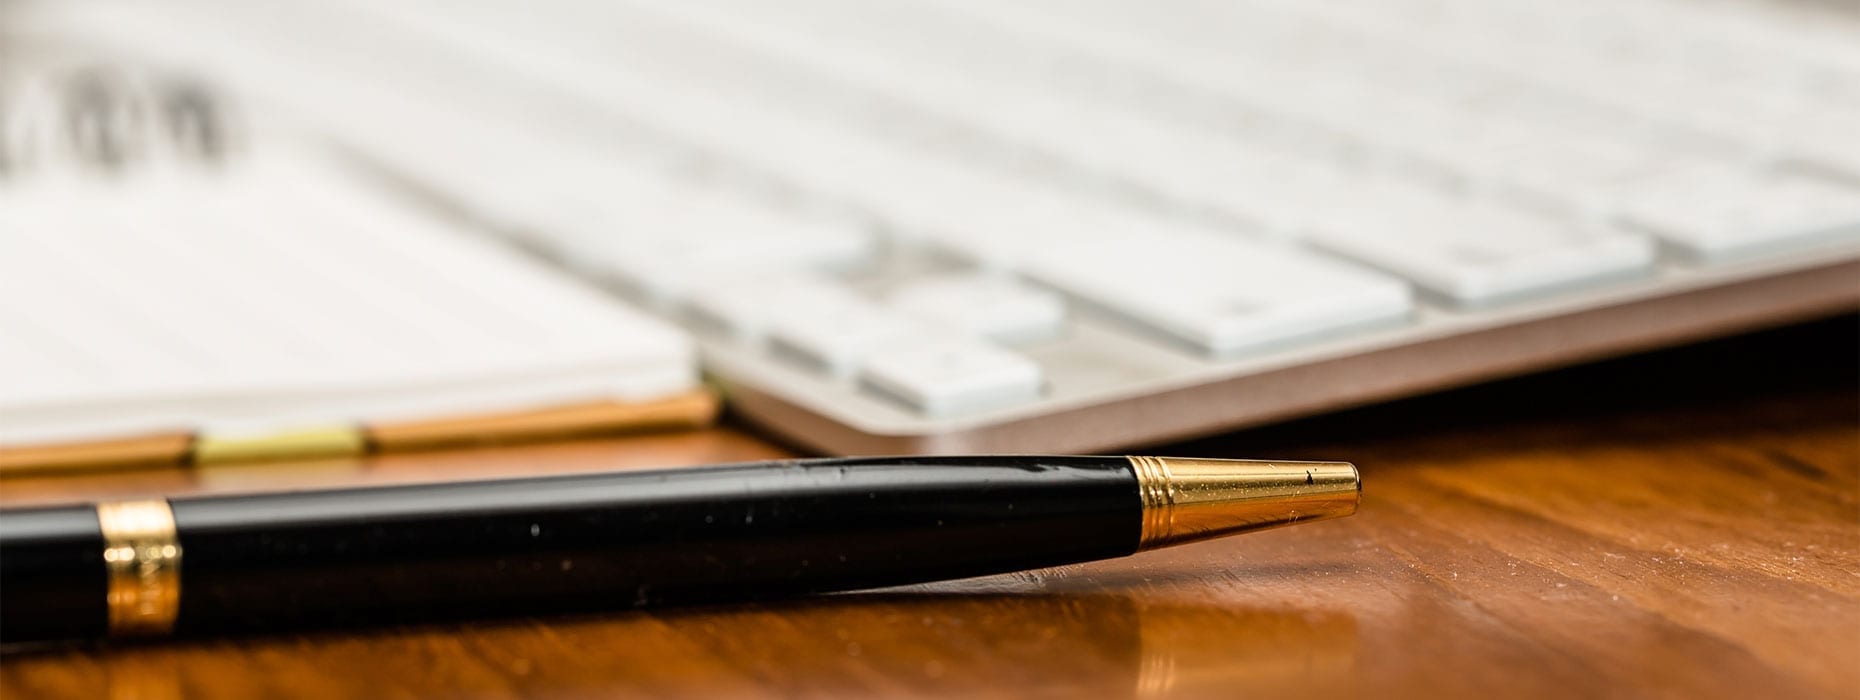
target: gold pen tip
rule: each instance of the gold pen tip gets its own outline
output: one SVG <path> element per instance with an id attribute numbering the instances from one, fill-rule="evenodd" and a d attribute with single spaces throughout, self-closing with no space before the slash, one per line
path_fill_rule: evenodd
<path id="1" fill-rule="evenodd" d="M 1345 462 L 1268 461 L 1130 456 L 1142 500 L 1143 518 L 1139 549 L 1147 549 L 1297 523 L 1341 517 L 1355 513 L 1360 498 L 1361 482 L 1356 466 Z"/>

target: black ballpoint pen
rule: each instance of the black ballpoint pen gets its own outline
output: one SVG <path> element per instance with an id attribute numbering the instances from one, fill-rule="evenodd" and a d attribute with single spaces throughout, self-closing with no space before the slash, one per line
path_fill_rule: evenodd
<path id="1" fill-rule="evenodd" d="M 1361 488 L 1356 468 L 1347 463 L 1076 456 L 966 456 L 793 460 L 708 467 L 370 488 L 117 502 L 0 511 L 0 642 L 11 644 L 123 636 L 180 635 L 616 608 L 662 603 L 753 599 L 888 586 L 1006 572 L 1114 557 L 1188 541 L 1354 513 Z"/>

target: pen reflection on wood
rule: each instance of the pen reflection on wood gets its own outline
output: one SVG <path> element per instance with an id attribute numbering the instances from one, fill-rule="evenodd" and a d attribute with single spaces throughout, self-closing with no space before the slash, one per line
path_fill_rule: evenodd
<path id="1" fill-rule="evenodd" d="M 733 607 L 635 613 L 542 626 L 520 621 L 462 628 L 432 627 L 361 636 L 336 634 L 254 640 L 244 648 L 249 660 L 222 660 L 223 646 L 200 643 L 15 657 L 0 672 L 0 690 L 28 688 L 36 666 L 88 655 L 101 669 L 89 677 L 97 686 L 69 689 L 96 697 L 145 700 L 185 697 L 219 663 L 262 662 L 274 687 L 253 686 L 227 691 L 254 695 L 395 693 L 378 679 L 349 679 L 325 673 L 359 660 L 419 667 L 430 660 L 432 644 L 468 635 L 476 664 L 421 676 L 422 695 L 482 693 L 712 697 L 744 695 L 997 693 L 1005 680 L 1051 697 L 1124 691 L 1137 697 L 1327 691 L 1355 665 L 1357 622 L 1346 614 L 1321 610 L 1227 607 L 1128 595 L 964 595 L 879 593 L 835 596 L 779 608 Z M 767 685 L 773 679 L 791 679 L 778 689 Z"/>

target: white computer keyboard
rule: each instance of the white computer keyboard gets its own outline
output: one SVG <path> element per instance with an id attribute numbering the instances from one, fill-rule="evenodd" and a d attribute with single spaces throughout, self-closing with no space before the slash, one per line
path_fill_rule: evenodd
<path id="1" fill-rule="evenodd" d="M 1190 435 L 1854 307 L 1860 302 L 1860 18 L 1811 4 L 1749 0 L 805 0 L 267 1 L 181 0 L 118 6 L 25 4 L 23 26 L 81 37 L 213 77 L 484 232 L 503 236 L 692 329 L 708 366 L 744 415 L 827 452 L 1094 450 Z"/>

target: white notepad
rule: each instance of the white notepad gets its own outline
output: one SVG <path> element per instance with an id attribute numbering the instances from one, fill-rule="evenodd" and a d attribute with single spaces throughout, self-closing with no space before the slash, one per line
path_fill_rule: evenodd
<path id="1" fill-rule="evenodd" d="M 111 178 L 60 170 L 0 179 L 0 446 L 100 439 L 182 431 L 228 435 L 526 410 L 591 400 L 645 401 L 690 391 L 697 383 L 695 355 L 682 332 L 484 238 L 478 238 L 309 149 L 267 143 L 218 166 L 154 159 Z"/>

